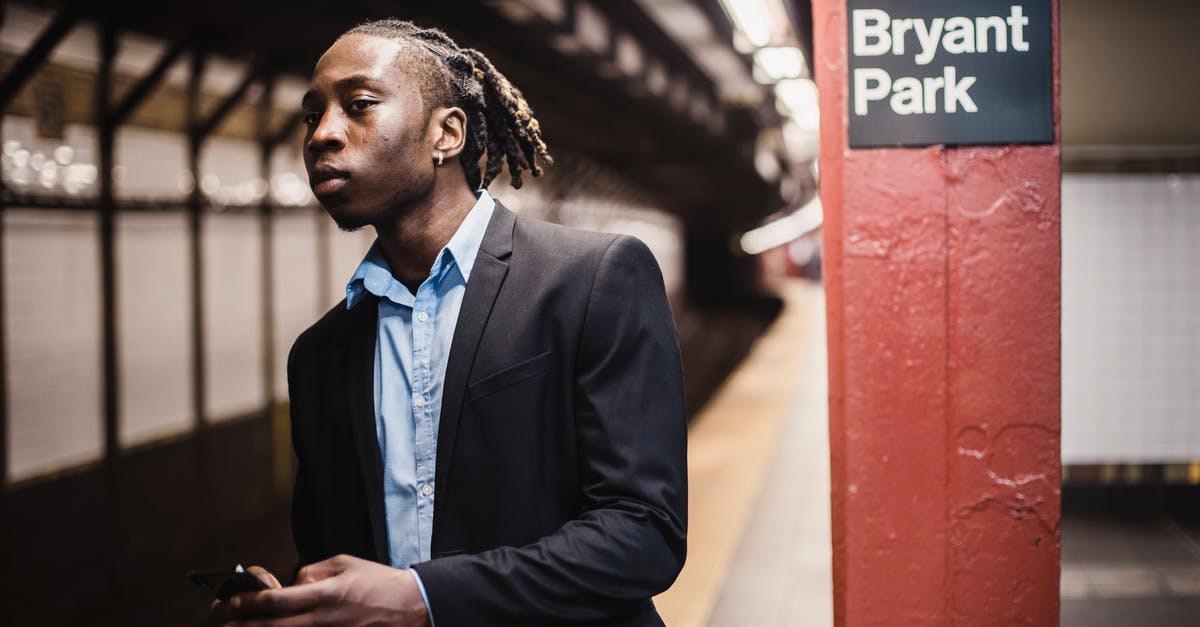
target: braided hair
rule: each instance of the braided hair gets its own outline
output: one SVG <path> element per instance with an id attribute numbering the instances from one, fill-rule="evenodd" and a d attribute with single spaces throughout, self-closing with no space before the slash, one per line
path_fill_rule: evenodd
<path id="1" fill-rule="evenodd" d="M 465 112 L 468 126 L 464 149 L 460 158 L 469 185 L 477 189 L 486 188 L 507 163 L 514 189 L 522 186 L 521 171 L 528 170 L 534 177 L 542 175 L 542 164 L 549 165 L 553 162 L 542 136 L 540 124 L 521 92 L 499 72 L 482 52 L 469 48 L 460 48 L 446 33 L 434 28 L 422 28 L 410 22 L 391 18 L 363 23 L 345 32 L 340 38 L 357 34 L 386 38 L 412 44 L 411 49 L 427 59 L 409 60 L 409 72 L 417 80 L 429 111 L 435 106 L 456 106 Z M 479 161 L 486 153 L 486 168 L 481 174 Z"/>

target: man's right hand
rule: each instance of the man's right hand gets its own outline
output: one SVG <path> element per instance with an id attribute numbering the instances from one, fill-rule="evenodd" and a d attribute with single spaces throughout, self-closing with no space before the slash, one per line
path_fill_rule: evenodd
<path id="1" fill-rule="evenodd" d="M 211 605 L 210 625 L 222 625 L 232 619 L 232 615 L 228 604 L 217 599 L 213 601 Z M 265 569 L 256 565 L 245 569 L 251 574 L 255 576 L 267 585 L 268 589 L 275 589 L 282 588 L 282 586 L 275 576 Z"/>

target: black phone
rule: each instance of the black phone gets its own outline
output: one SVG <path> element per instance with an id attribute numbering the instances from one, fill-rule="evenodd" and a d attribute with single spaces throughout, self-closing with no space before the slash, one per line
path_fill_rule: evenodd
<path id="1" fill-rule="evenodd" d="M 243 570 L 239 569 L 190 571 L 187 576 L 195 584 L 210 591 L 217 598 L 224 602 L 228 602 L 231 596 L 238 593 L 265 590 L 269 587 L 261 580 L 252 574 Z"/>

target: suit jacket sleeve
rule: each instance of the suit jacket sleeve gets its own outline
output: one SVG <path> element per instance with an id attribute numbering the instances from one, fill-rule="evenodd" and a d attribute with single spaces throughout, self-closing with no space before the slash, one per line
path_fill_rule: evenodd
<path id="1" fill-rule="evenodd" d="M 685 558 L 686 504 L 686 421 L 678 345 L 659 269 L 649 250 L 635 238 L 619 237 L 610 243 L 597 267 L 583 325 L 576 367 L 574 415 L 579 449 L 581 512 L 557 531 L 526 547 L 503 547 L 478 554 L 444 557 L 414 566 L 426 587 L 432 612 L 438 627 L 516 622 L 601 621 L 646 605 L 647 599 L 670 586 Z"/>

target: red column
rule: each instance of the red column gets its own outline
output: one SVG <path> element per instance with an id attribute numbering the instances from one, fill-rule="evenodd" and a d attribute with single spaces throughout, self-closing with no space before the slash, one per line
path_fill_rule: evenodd
<path id="1" fill-rule="evenodd" d="M 1057 2 L 1054 14 L 1055 145 L 1031 146 L 852 150 L 847 147 L 847 30 L 845 0 L 814 0 L 816 76 L 821 93 L 821 195 L 825 211 L 824 244 L 828 320 L 835 612 L 836 625 L 1057 625 L 1058 617 L 1060 457 L 1060 160 L 1058 117 Z"/>

